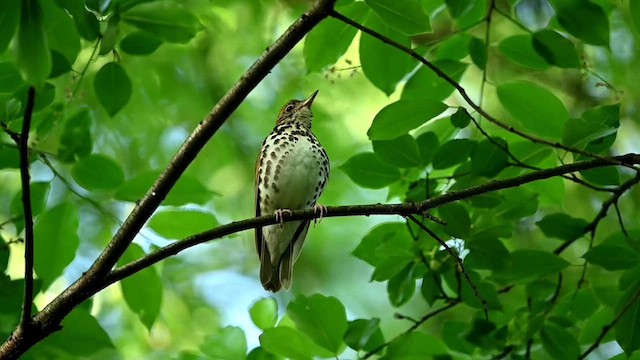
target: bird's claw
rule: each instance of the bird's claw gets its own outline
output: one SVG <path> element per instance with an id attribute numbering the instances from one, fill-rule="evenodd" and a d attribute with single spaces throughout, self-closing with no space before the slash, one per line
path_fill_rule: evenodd
<path id="1" fill-rule="evenodd" d="M 284 221 L 284 216 L 285 212 L 288 216 L 291 216 L 292 215 L 292 211 L 289 209 L 279 209 L 274 212 L 274 213 L 276 221 L 279 223 L 281 229 Z"/>
<path id="2" fill-rule="evenodd" d="M 327 214 L 328 210 L 327 207 L 319 204 L 315 204 L 313 208 L 314 210 L 314 214 L 318 214 L 319 212 L 319 217 L 315 218 L 314 219 L 314 226 L 321 221 L 324 215 Z"/>

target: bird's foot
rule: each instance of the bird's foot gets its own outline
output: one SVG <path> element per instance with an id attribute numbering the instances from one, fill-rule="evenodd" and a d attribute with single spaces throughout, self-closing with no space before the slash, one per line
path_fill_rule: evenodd
<path id="1" fill-rule="evenodd" d="M 276 221 L 278 222 L 281 228 L 284 221 L 284 214 L 286 214 L 289 216 L 293 215 L 292 214 L 292 211 L 289 209 L 279 209 L 274 212 L 274 213 Z"/>
<path id="2" fill-rule="evenodd" d="M 314 218 L 314 228 L 316 224 L 321 221 L 323 217 L 328 211 L 327 207 L 319 204 L 315 204 L 313 208 L 314 210 L 314 214 L 319 214 L 319 216 L 318 218 Z"/>

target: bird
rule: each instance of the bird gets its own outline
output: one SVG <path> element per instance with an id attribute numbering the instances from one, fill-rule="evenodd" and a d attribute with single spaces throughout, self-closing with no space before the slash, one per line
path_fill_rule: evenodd
<path id="1" fill-rule="evenodd" d="M 315 90 L 306 100 L 290 100 L 281 108 L 274 129 L 263 142 L 256 164 L 255 199 L 256 217 L 273 213 L 280 224 L 269 225 L 255 230 L 256 251 L 260 260 L 260 279 L 264 289 L 275 293 L 282 288 L 288 291 L 291 287 L 294 264 L 300 254 L 310 224 L 309 220 L 295 221 L 283 223 L 284 214 L 290 215 L 292 210 L 313 209 L 321 218 L 326 212 L 326 207 L 316 204 L 321 195 L 329 178 L 330 164 L 327 153 L 312 132 L 313 113 L 310 108 L 319 91 Z"/>

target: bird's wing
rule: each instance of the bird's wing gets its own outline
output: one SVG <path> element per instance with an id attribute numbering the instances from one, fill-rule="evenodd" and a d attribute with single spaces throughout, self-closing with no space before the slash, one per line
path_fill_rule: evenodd
<path id="1" fill-rule="evenodd" d="M 273 274 L 273 267 L 271 264 L 269 251 L 264 240 L 264 232 L 262 227 L 255 229 L 255 240 L 256 250 L 261 263 L 260 274 L 261 283 L 264 285 L 271 281 Z M 261 196 L 260 189 L 258 185 L 259 181 L 260 166 L 262 165 L 263 152 L 261 151 L 257 159 L 256 164 L 255 187 L 255 216 L 258 217 L 262 215 L 260 206 Z"/>

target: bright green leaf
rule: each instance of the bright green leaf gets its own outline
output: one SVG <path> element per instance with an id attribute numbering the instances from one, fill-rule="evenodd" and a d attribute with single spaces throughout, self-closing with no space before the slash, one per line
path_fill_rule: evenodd
<path id="1" fill-rule="evenodd" d="M 547 60 L 538 54 L 534 48 L 532 37 L 526 34 L 521 34 L 512 36 L 506 38 L 499 43 L 498 48 L 503 55 L 509 60 L 518 65 L 536 70 L 543 70 L 549 68 L 549 65 Z"/>
<path id="2" fill-rule="evenodd" d="M 560 139 L 562 134 L 564 124 L 568 119 L 569 115 L 563 103 L 554 95 L 548 90 L 534 83 L 523 81 L 516 81 L 498 86 L 497 91 L 498 98 L 502 104 L 515 120 L 519 121 L 525 128 L 538 135 L 554 139 Z"/>
<path id="3" fill-rule="evenodd" d="M 81 186 L 86 189 L 94 191 L 104 191 L 113 190 L 119 187 L 124 181 L 124 174 L 119 164 L 112 159 L 104 155 L 98 154 L 93 154 L 79 160 L 73 167 L 72 171 L 72 175 L 75 181 Z"/>
<path id="4" fill-rule="evenodd" d="M 375 117 L 372 124 L 367 133 L 370 140 L 389 140 L 405 134 L 430 120 L 447 109 L 446 105 L 438 101 L 425 99 L 421 100 L 400 100 L 388 105 L 379 112 Z"/>
<path id="5" fill-rule="evenodd" d="M 77 234 L 79 222 L 79 217 L 77 207 L 70 203 L 65 202 L 41 214 L 35 223 L 34 230 L 34 265 L 34 269 L 38 276 L 43 282 L 43 287 L 46 288 L 55 280 L 62 275 L 63 271 L 71 262 L 75 257 L 76 251 L 79 245 L 79 238 Z"/>
<path id="6" fill-rule="evenodd" d="M 292 359 L 307 360 L 311 360 L 316 356 L 320 356 L 324 358 L 328 357 L 332 357 L 332 353 L 315 344 L 311 339 L 298 331 L 289 327 L 280 326 L 265 330 L 259 337 L 262 348 L 276 355 Z"/>
<path id="7" fill-rule="evenodd" d="M 402 168 L 417 167 L 421 165 L 422 161 L 421 155 L 416 140 L 410 135 L 406 134 L 390 140 L 376 140 L 372 141 L 373 148 L 375 153 L 380 159 L 393 166 Z"/>
<path id="8" fill-rule="evenodd" d="M 228 326 L 221 329 L 217 332 L 209 333 L 200 347 L 201 351 L 212 359 L 237 360 L 242 360 L 246 359 L 247 347 L 247 342 L 244 333 L 240 327 Z"/>
<path id="9" fill-rule="evenodd" d="M 562 141 L 563 144 L 569 146 L 582 149 L 586 147 L 589 142 L 608 136 L 615 133 L 617 129 L 608 127 L 602 124 L 597 123 L 578 118 L 576 119 L 570 119 L 565 123 L 563 132 Z"/>
<path id="10" fill-rule="evenodd" d="M 574 44 L 568 39 L 553 30 L 545 29 L 535 33 L 534 32 L 531 44 L 537 55 L 542 57 L 548 63 L 563 68 L 580 68 L 582 64 Z"/>
<path id="11" fill-rule="evenodd" d="M 541 332 L 542 344 L 545 350 L 550 356 L 551 358 L 560 360 L 565 359 L 576 359 L 580 354 L 580 347 L 575 337 L 565 329 L 557 325 L 551 323 L 547 323 L 542 328 Z"/>
<path id="12" fill-rule="evenodd" d="M 430 32 L 431 28 L 428 15 L 425 13 L 423 8 L 419 1 L 415 0 L 396 0 L 392 1 L 384 0 L 364 0 L 381 19 L 385 24 L 409 36 L 417 35 Z"/>
<path id="13" fill-rule="evenodd" d="M 102 40 L 100 42 L 99 55 L 103 55 L 107 54 L 113 50 L 119 38 L 120 32 L 120 18 L 117 16 L 112 16 L 107 23 L 107 27 L 102 36 Z"/>
<path id="14" fill-rule="evenodd" d="M 426 132 L 417 137 L 416 142 L 419 148 L 421 156 L 423 166 L 430 164 L 437 149 L 439 145 L 439 140 L 437 136 L 434 132 Z"/>
<path id="15" fill-rule="evenodd" d="M 50 52 L 44 25 L 42 9 L 38 0 L 22 0 L 20 16 L 14 45 L 16 64 L 25 82 L 31 85 L 41 85 L 51 72 L 52 64 Z"/>
<path id="16" fill-rule="evenodd" d="M 99 101 L 102 106 L 112 118 L 116 114 L 128 103 L 132 93 L 132 85 L 129 77 L 122 66 L 115 62 L 111 62 L 106 64 L 99 70 L 94 79 L 94 90 Z"/>
<path id="17" fill-rule="evenodd" d="M 345 308 L 338 298 L 324 296 L 319 294 L 315 294 L 309 297 L 303 295 L 299 295 L 288 305 L 287 312 L 299 330 L 306 334 L 312 340 L 335 355 L 339 355 L 342 344 L 342 339 L 347 329 L 347 321 Z"/>
<path id="18" fill-rule="evenodd" d="M 15 33 L 19 17 L 20 19 L 20 8 L 21 0 L 4 0 L 3 4 L 0 8 L 0 54 L 4 53 Z"/>
<path id="19" fill-rule="evenodd" d="M 488 53 L 487 52 L 487 46 L 484 41 L 476 37 L 472 37 L 469 43 L 469 54 L 473 62 L 476 66 L 482 70 L 484 70 L 486 66 L 487 62 Z"/>
<path id="20" fill-rule="evenodd" d="M 24 86 L 24 83 L 17 68 L 15 66 L 12 61 L 5 61 L 0 63 L 0 93 L 12 93 Z"/>
<path id="21" fill-rule="evenodd" d="M 593 247 L 583 255 L 583 258 L 590 263 L 602 267 L 607 270 L 612 271 L 632 268 L 640 263 L 640 254 L 639 254 L 628 247 L 620 244 L 603 243 Z"/>
<path id="22" fill-rule="evenodd" d="M 167 239 L 180 239 L 212 229 L 219 224 L 213 215 L 208 213 L 195 210 L 170 210 L 158 212 L 150 219 L 148 226 L 152 229 L 159 235 Z"/>
<path id="23" fill-rule="evenodd" d="M 58 150 L 58 160 L 65 162 L 72 162 L 91 153 L 92 146 L 92 137 L 91 132 L 92 118 L 88 109 L 83 108 L 66 120 L 60 140 L 60 144 Z"/>
<path id="24" fill-rule="evenodd" d="M 278 307 L 277 303 L 274 298 L 270 297 L 266 298 L 262 298 L 257 301 L 253 304 L 249 310 L 250 317 L 255 325 L 262 330 L 265 330 L 272 327 L 276 325 L 277 319 L 277 313 Z"/>
<path id="25" fill-rule="evenodd" d="M 614 167 L 603 167 L 601 168 L 596 168 L 587 170 L 579 171 L 583 178 L 589 182 L 600 185 L 620 185 L 620 177 L 618 169 Z"/>
<path id="26" fill-rule="evenodd" d="M 374 153 L 361 153 L 352 157 L 339 167 L 342 170 L 347 174 L 352 181 L 361 186 L 367 188 L 382 188 L 395 182 L 400 179 L 401 175 L 398 169 L 381 161 Z"/>
<path id="27" fill-rule="evenodd" d="M 426 359 L 430 358 L 434 355 L 444 355 L 448 354 L 448 350 L 439 338 L 419 331 L 414 331 L 401 336 L 390 343 L 388 347 L 385 356 L 381 358 L 384 360 L 403 359 Z"/>
<path id="28" fill-rule="evenodd" d="M 120 284 L 125 301 L 130 310 L 134 312 L 139 318 L 142 323 L 147 329 L 151 329 L 160 312 L 163 295 L 163 286 L 162 281 L 155 268 L 148 267 L 131 276 L 121 280 Z M 125 252 L 118 262 L 119 267 L 138 259 L 142 258 L 145 254 L 141 247 L 136 244 L 130 244 Z"/>
<path id="29" fill-rule="evenodd" d="M 191 203 L 199 204 L 203 204 L 211 200 L 215 193 L 205 188 L 199 180 L 187 174 L 183 174 L 164 201 L 163 205 L 179 206 Z M 141 199 L 151 187 L 155 181 L 160 175 L 160 171 L 148 171 L 139 174 L 128 180 L 119 188 L 115 195 L 115 199 L 126 201 L 135 202 Z"/>
<path id="30" fill-rule="evenodd" d="M 387 286 L 387 290 L 390 303 L 395 307 L 398 307 L 404 304 L 411 299 L 415 291 L 416 285 L 416 281 L 413 277 L 414 264 L 408 264 L 407 266 L 389 280 Z"/>
<path id="31" fill-rule="evenodd" d="M 100 26 L 97 17 L 92 13 L 85 9 L 83 1 L 73 0 L 54 0 L 57 4 L 67 10 L 72 17 L 76 27 L 78 34 L 87 40 L 92 41 L 96 40 L 100 34 Z"/>
<path id="32" fill-rule="evenodd" d="M 439 60 L 451 60 L 458 61 L 464 58 L 469 55 L 468 51 L 469 43 L 472 37 L 465 32 L 462 32 L 459 34 L 451 37 L 445 40 L 440 43 L 436 52 L 436 58 Z"/>
<path id="33" fill-rule="evenodd" d="M 135 26 L 139 29 L 150 33 L 167 42 L 185 43 L 192 39 L 202 27 L 198 19 L 193 13 L 177 3 L 161 1 L 143 3 L 125 11 L 121 15 L 122 20 Z"/>
<path id="34" fill-rule="evenodd" d="M 421 66 L 408 80 L 402 89 L 401 100 L 416 99 L 429 99 L 441 101 L 450 96 L 455 89 L 452 85 L 439 76 L 432 70 L 425 66 Z M 445 59 L 436 61 L 432 64 L 453 79 L 454 81 L 459 82 L 469 65 L 458 61 Z"/>
<path id="35" fill-rule="evenodd" d="M 31 203 L 32 215 L 35 216 L 39 215 L 45 208 L 50 190 L 50 182 L 33 182 L 30 184 L 31 196 Z M 24 218 L 22 202 L 22 190 L 20 190 L 14 197 L 11 202 L 11 213 L 17 219 L 13 222 L 19 231 L 24 229 Z"/>
<path id="36" fill-rule="evenodd" d="M 359 350 L 370 351 L 383 344 L 385 341 L 379 326 L 380 322 L 380 318 L 373 318 L 368 320 L 364 319 L 359 319 L 349 322 L 347 331 L 344 336 L 345 343 L 351 348 L 355 350 Z"/>
<path id="37" fill-rule="evenodd" d="M 563 240 L 570 241 L 577 239 L 583 235 L 588 224 L 584 219 L 574 218 L 564 213 L 557 213 L 553 214 L 547 215 L 535 224 L 537 225 L 547 237 L 556 238 Z"/>

